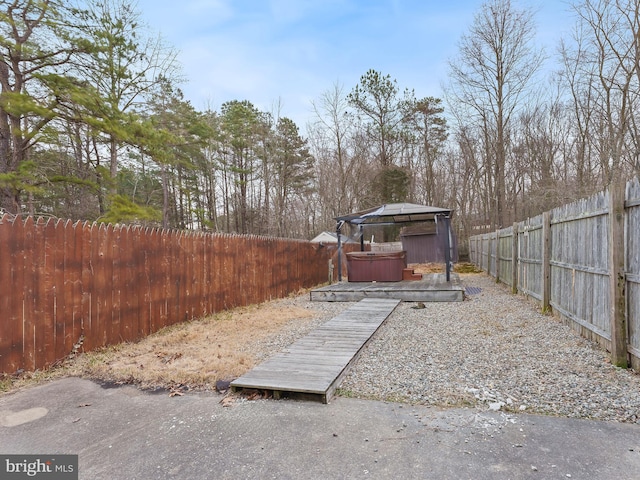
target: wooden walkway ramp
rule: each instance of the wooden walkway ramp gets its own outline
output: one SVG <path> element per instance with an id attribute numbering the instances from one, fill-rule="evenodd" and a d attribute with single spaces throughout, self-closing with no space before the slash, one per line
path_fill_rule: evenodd
<path id="1" fill-rule="evenodd" d="M 325 403 L 329 402 L 339 384 L 363 347 L 398 305 L 401 300 L 368 298 L 362 300 L 316 329 L 290 346 L 283 352 L 272 357 L 231 383 L 232 392 L 248 389 L 271 391 L 276 399 L 282 396 L 295 396 L 305 398 L 314 398 Z"/>

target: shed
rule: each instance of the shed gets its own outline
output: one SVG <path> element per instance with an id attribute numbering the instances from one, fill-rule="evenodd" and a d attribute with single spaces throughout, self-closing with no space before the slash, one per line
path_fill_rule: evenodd
<path id="1" fill-rule="evenodd" d="M 441 224 L 444 222 L 437 222 L 437 216 L 435 222 L 419 224 L 403 227 L 400 233 L 402 248 L 406 252 L 407 258 L 407 263 L 411 264 L 426 263 L 444 263 L 446 258 L 445 246 L 447 242 L 445 237 L 448 233 L 446 228 Z M 449 232 L 450 238 L 450 250 L 451 262 L 458 262 L 458 253 L 457 244 L 454 232 Z"/>

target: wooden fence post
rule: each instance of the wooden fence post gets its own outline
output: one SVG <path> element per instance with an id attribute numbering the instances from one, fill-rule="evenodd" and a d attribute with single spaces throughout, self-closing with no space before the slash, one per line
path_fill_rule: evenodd
<path id="1" fill-rule="evenodd" d="M 514 222 L 512 230 L 512 243 L 511 247 L 512 251 L 512 259 L 511 290 L 512 294 L 518 294 L 518 229 L 518 224 Z"/>
<path id="2" fill-rule="evenodd" d="M 491 275 L 492 253 L 492 246 L 491 233 L 486 233 L 484 239 L 486 242 L 487 253 L 486 256 L 487 260 L 486 261 L 487 265 L 486 267 L 486 271 L 488 275 Z"/>
<path id="3" fill-rule="evenodd" d="M 609 187 L 609 266 L 610 288 L 610 314 L 611 336 L 611 360 L 614 365 L 624 368 L 628 368 L 626 309 L 625 289 L 626 289 L 624 238 L 624 220 L 625 182 L 616 179 Z"/>
<path id="4" fill-rule="evenodd" d="M 496 230 L 495 235 L 495 279 L 496 283 L 500 282 L 500 241 L 499 230 Z"/>
<path id="5" fill-rule="evenodd" d="M 483 241 L 486 242 L 486 271 L 488 275 L 491 275 L 491 268 L 492 246 L 491 235 L 492 234 L 488 233 L 484 235 Z"/>
<path id="6" fill-rule="evenodd" d="M 551 280 L 550 272 L 551 268 L 550 262 L 551 258 L 551 231 L 551 213 L 548 211 L 543 213 L 542 251 L 542 279 L 543 283 L 542 288 L 542 312 L 550 312 Z"/>

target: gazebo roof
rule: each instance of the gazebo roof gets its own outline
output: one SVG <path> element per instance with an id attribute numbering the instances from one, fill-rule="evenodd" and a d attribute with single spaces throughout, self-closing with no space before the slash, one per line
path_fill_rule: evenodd
<path id="1" fill-rule="evenodd" d="M 409 203 L 391 203 L 361 211 L 336 217 L 336 221 L 343 221 L 357 225 L 374 225 L 404 223 L 427 221 L 433 221 L 438 216 L 450 217 L 454 210 L 437 207 L 421 205 Z"/>

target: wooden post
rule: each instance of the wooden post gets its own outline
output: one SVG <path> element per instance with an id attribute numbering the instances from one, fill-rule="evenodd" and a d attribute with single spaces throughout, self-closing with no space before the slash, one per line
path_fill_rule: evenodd
<path id="1" fill-rule="evenodd" d="M 518 294 L 518 230 L 518 224 L 514 222 L 512 230 L 512 246 L 511 244 L 512 252 L 512 261 L 511 290 L 512 294 Z"/>
<path id="2" fill-rule="evenodd" d="M 445 245 L 445 263 L 446 281 L 450 283 L 451 273 L 451 253 L 450 249 L 451 247 L 450 243 L 451 237 L 451 225 L 449 217 L 443 217 L 444 223 L 446 228 Z"/>
<path id="3" fill-rule="evenodd" d="M 336 226 L 336 230 L 338 250 L 337 266 L 338 270 L 338 282 L 342 282 L 342 253 L 341 232 L 341 228 L 344 222 L 343 221 L 339 221 Z"/>
<path id="4" fill-rule="evenodd" d="M 551 227 L 551 213 L 548 211 L 543 213 L 542 250 L 542 279 L 543 283 L 542 288 L 542 312 L 550 312 L 551 282 L 550 272 L 551 268 L 550 262 L 551 258 L 551 237 L 550 233 Z"/>
<path id="5" fill-rule="evenodd" d="M 477 236 L 472 236 L 469 240 L 470 260 L 474 265 L 479 266 L 477 249 Z"/>
<path id="6" fill-rule="evenodd" d="M 625 292 L 626 288 L 624 238 L 624 221 L 625 181 L 615 180 L 609 185 L 609 266 L 610 288 L 610 314 L 611 336 L 611 363 L 619 367 L 628 368 L 627 341 L 626 306 Z"/>
<path id="7" fill-rule="evenodd" d="M 483 257 L 485 256 L 484 249 L 486 243 L 486 266 L 485 270 L 488 275 L 492 274 L 490 269 L 491 261 L 491 241 L 490 236 L 492 234 L 488 233 L 483 235 L 482 240 L 482 245 Z"/>
<path id="8" fill-rule="evenodd" d="M 499 231 L 498 229 L 495 233 L 495 279 L 496 283 L 500 282 L 500 240 Z"/>

